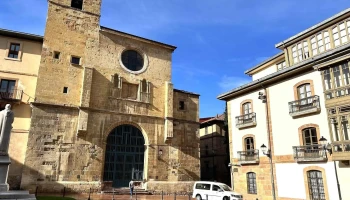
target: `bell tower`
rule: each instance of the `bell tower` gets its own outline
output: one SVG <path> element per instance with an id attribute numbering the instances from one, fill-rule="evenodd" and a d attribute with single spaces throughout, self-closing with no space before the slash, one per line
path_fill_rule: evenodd
<path id="1" fill-rule="evenodd" d="M 40 103 L 77 106 L 81 105 L 82 97 L 87 95 L 83 93 L 84 82 L 84 76 L 86 69 L 90 69 L 97 65 L 98 55 L 100 20 L 101 0 L 48 0 L 48 10 L 41 61 L 39 71 L 36 93 L 36 102 Z"/>

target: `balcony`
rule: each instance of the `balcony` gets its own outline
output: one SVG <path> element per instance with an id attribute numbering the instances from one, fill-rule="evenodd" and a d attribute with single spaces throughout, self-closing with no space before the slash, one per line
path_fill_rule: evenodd
<path id="1" fill-rule="evenodd" d="M 252 112 L 254 113 L 251 113 L 239 116 L 236 117 L 236 127 L 240 129 L 242 128 L 253 127 L 251 126 L 256 126 L 256 113 Z"/>
<path id="2" fill-rule="evenodd" d="M 239 164 L 243 165 L 244 164 L 255 164 L 259 163 L 259 150 L 255 149 L 255 150 L 242 151 L 238 151 L 238 160 Z"/>
<path id="3" fill-rule="evenodd" d="M 299 146 L 295 146 L 293 147 L 294 153 L 294 159 L 298 162 L 309 162 L 322 161 L 326 161 L 327 159 L 327 155 L 326 151 L 323 147 L 323 146 L 318 144 L 316 145 Z"/>
<path id="4" fill-rule="evenodd" d="M 8 103 L 13 102 L 20 102 L 22 99 L 23 94 L 23 90 L 19 90 L 15 89 L 11 90 L 5 89 L 0 89 L 0 101 L 3 102 L 7 102 L 5 103 L 10 102 Z"/>
<path id="5" fill-rule="evenodd" d="M 295 117 L 319 112 L 321 110 L 319 96 L 315 95 L 316 96 L 313 96 L 305 98 L 295 101 L 289 102 L 289 112 L 290 116 Z"/>
<path id="6" fill-rule="evenodd" d="M 346 160 L 350 160 L 350 141 L 341 141 L 343 142 L 337 141 L 332 143 L 333 149 L 332 159 L 337 161 Z"/>

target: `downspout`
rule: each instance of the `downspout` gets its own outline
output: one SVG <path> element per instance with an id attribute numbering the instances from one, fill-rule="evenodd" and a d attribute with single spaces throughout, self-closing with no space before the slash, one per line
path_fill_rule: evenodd
<path id="1" fill-rule="evenodd" d="M 287 58 L 288 66 L 289 68 L 290 66 L 289 53 L 287 48 L 286 50 L 287 54 Z M 284 50 L 285 49 L 285 45 L 283 41 L 282 42 Z"/>
<path id="2" fill-rule="evenodd" d="M 271 175 L 272 193 L 273 199 L 276 200 L 275 188 L 274 177 L 274 170 L 272 160 L 273 157 L 271 149 L 272 149 L 271 142 L 271 135 L 270 126 L 269 128 L 270 121 L 268 115 L 269 117 L 269 110 L 267 100 L 268 102 L 268 97 L 266 88 L 260 83 L 261 87 L 264 89 L 264 93 L 266 97 L 265 107 L 266 111 L 266 118 L 267 126 L 268 140 L 268 144 L 270 151 L 270 165 Z"/>

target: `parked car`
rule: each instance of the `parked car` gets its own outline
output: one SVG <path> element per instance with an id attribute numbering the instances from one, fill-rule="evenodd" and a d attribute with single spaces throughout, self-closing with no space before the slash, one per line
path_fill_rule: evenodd
<path id="1" fill-rule="evenodd" d="M 243 196 L 240 194 L 233 191 L 230 187 L 223 183 L 218 182 L 200 181 L 199 181 L 194 183 L 193 190 L 193 198 L 196 198 L 196 200 L 243 200 Z"/>

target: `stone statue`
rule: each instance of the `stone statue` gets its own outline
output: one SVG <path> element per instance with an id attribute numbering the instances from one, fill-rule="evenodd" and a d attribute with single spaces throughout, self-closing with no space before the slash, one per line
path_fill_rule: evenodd
<path id="1" fill-rule="evenodd" d="M 12 124 L 14 121 L 14 114 L 12 110 L 11 112 L 11 105 L 7 103 L 4 110 L 0 112 L 0 155 L 8 155 L 8 149 L 10 140 L 10 136 L 12 128 Z"/>

